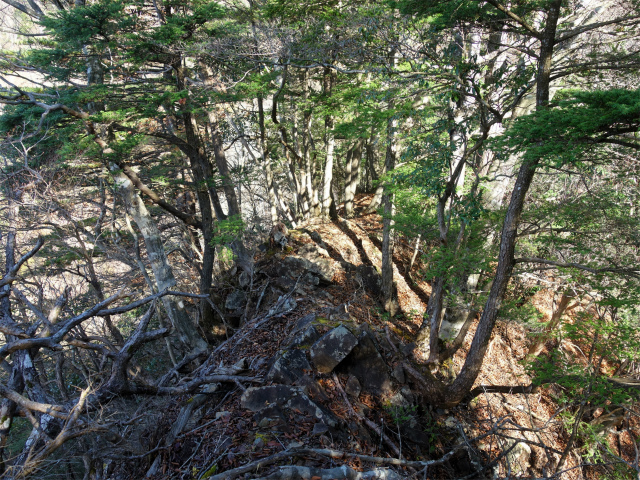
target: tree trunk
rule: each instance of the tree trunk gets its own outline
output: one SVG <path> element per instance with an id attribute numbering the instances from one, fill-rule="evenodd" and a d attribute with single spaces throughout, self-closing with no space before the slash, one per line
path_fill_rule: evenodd
<path id="1" fill-rule="evenodd" d="M 15 201 L 13 189 L 9 185 L 6 195 L 9 204 L 6 213 L 8 229 L 6 235 L 5 258 L 5 273 L 9 272 L 15 265 L 16 225 L 18 214 L 18 206 Z M 0 402 L 0 476 L 6 471 L 5 452 L 14 417 L 17 412 L 17 404 L 4 397 Z M 19 350 L 11 355 L 11 369 L 7 383 L 7 387 L 19 393 L 24 391 L 24 381 L 22 373 L 22 364 L 27 351 Z M 11 285 L 7 284 L 1 288 L 2 294 L 0 301 L 0 311 L 2 324 L 14 324 L 11 308 L 10 296 L 11 292 Z M 5 344 L 14 341 L 18 338 L 11 335 L 6 335 Z"/>
<path id="2" fill-rule="evenodd" d="M 166 255 L 159 231 L 156 225 L 138 194 L 136 194 L 132 182 L 121 171 L 114 171 L 114 179 L 117 190 L 122 197 L 128 213 L 134 220 L 143 236 L 158 291 L 174 288 L 177 283 Z M 181 341 L 191 350 L 201 350 L 206 349 L 207 345 L 197 332 L 196 327 L 185 310 L 183 300 L 169 295 L 162 297 L 163 305 Z"/>
<path id="3" fill-rule="evenodd" d="M 214 115 L 210 112 L 209 117 L 212 142 L 214 155 L 219 174 L 221 177 L 228 208 L 228 216 L 236 219 L 242 222 L 242 213 L 238 201 L 223 146 L 222 137 L 222 133 L 217 122 Z M 231 243 L 231 247 L 236 257 L 236 262 L 245 271 L 250 272 L 252 262 L 245 248 L 241 234 Z"/>
<path id="4" fill-rule="evenodd" d="M 393 227 L 394 203 L 394 196 L 390 191 L 385 191 L 382 202 L 384 210 L 382 252 L 382 263 L 381 267 L 383 304 L 386 311 L 393 316 L 397 312 L 398 307 L 393 280 L 393 261 L 394 239 Z M 385 164 L 389 171 L 395 169 L 396 155 L 396 137 L 397 119 L 389 119 L 387 129 L 387 146 Z"/>
<path id="5" fill-rule="evenodd" d="M 452 384 L 446 389 L 441 386 L 434 388 L 434 392 L 439 394 L 439 403 L 446 405 L 457 405 L 470 390 L 479 374 L 500 307 L 514 266 L 514 256 L 519 220 L 524 206 L 524 202 L 539 163 L 540 158 L 526 158 L 519 170 L 503 225 L 497 267 L 489 294 L 467 357 L 460 373 Z M 536 84 L 536 107 L 539 111 L 549 104 L 551 63 L 558 20 L 562 0 L 553 0 L 548 7 L 546 24 L 541 36 Z"/>
<path id="6" fill-rule="evenodd" d="M 262 153 L 262 162 L 265 173 L 266 189 L 268 195 L 271 222 L 274 226 L 278 222 L 276 193 L 275 192 L 273 175 L 266 136 L 266 131 L 264 117 L 263 99 L 261 95 L 257 97 L 258 106 L 260 137 L 260 142 Z"/>
<path id="7" fill-rule="evenodd" d="M 345 193 L 345 216 L 348 218 L 354 216 L 354 200 L 359 180 L 360 165 L 362 154 L 363 139 L 358 139 L 351 151 L 351 155 L 347 155 L 346 170 Z"/>
<path id="8" fill-rule="evenodd" d="M 322 218 L 329 218 L 329 212 L 331 201 L 331 186 L 333 178 L 334 153 L 335 143 L 335 138 L 332 130 L 334 127 L 334 118 L 330 115 L 325 115 L 325 145 L 326 157 L 323 181 L 322 185 L 321 214 Z M 325 68 L 323 78 L 324 99 L 328 99 L 331 95 L 333 80 L 333 76 L 329 68 Z"/>

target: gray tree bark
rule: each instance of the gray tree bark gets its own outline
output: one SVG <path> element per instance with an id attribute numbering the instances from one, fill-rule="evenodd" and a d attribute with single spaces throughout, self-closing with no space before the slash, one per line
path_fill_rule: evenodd
<path id="1" fill-rule="evenodd" d="M 385 191 L 382 201 L 384 209 L 382 250 L 382 263 L 381 267 L 383 304 L 386 311 L 394 316 L 398 309 L 398 305 L 393 280 L 393 262 L 394 240 L 393 224 L 394 206 L 394 196 L 390 191 Z M 389 119 L 387 127 L 387 146 L 385 163 L 389 171 L 395 168 L 397 152 L 396 137 L 397 119 Z"/>
<path id="2" fill-rule="evenodd" d="M 360 176 L 360 165 L 362 157 L 362 148 L 364 143 L 364 139 L 358 139 L 354 147 L 350 150 L 351 154 L 347 156 L 346 168 L 345 197 L 344 203 L 345 207 L 345 214 L 347 218 L 354 216 L 354 200 Z"/>
<path id="3" fill-rule="evenodd" d="M 143 236 L 154 277 L 159 291 L 173 288 L 177 283 L 167 258 L 159 231 L 140 197 L 136 192 L 130 179 L 117 169 L 114 173 L 114 179 L 117 190 L 123 199 L 128 213 L 134 220 Z M 166 311 L 182 343 L 192 350 L 203 350 L 207 348 L 207 344 L 200 336 L 197 331 L 196 326 L 187 313 L 182 300 L 172 296 L 163 296 L 162 301 Z"/>

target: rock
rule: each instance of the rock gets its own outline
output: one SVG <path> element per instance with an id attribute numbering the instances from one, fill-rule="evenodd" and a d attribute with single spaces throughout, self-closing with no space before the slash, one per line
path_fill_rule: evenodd
<path id="1" fill-rule="evenodd" d="M 469 314 L 469 310 L 468 309 L 456 307 L 457 308 L 447 308 L 444 313 L 439 334 L 439 339 L 451 341 L 455 339 L 462 328 Z"/>
<path id="2" fill-rule="evenodd" d="M 292 311 L 297 307 L 297 303 L 294 299 L 290 297 L 285 299 L 281 296 L 273 307 L 269 310 L 268 315 L 270 316 L 283 315 Z"/>
<path id="3" fill-rule="evenodd" d="M 224 421 L 228 421 L 230 419 L 231 413 L 228 411 L 218 411 L 220 412 L 216 412 L 215 417 L 216 421 L 217 420 L 222 418 Z"/>
<path id="4" fill-rule="evenodd" d="M 354 375 L 350 375 L 346 383 L 345 388 L 345 392 L 349 395 L 356 398 L 360 395 L 362 389 L 359 381 Z"/>
<path id="5" fill-rule="evenodd" d="M 323 249 L 307 244 L 302 247 L 297 255 L 292 255 L 285 257 L 277 273 L 282 276 L 286 275 L 292 278 L 297 278 L 304 273 L 308 272 L 318 277 L 320 281 L 326 284 L 330 284 L 337 269 L 335 262 L 329 257 L 327 252 Z"/>
<path id="6" fill-rule="evenodd" d="M 331 258 L 328 252 L 326 244 L 322 243 L 321 245 L 305 244 L 301 246 L 298 250 L 298 255 L 308 259 L 308 260 L 312 261 L 319 256 L 326 258 Z"/>
<path id="7" fill-rule="evenodd" d="M 405 385 L 403 385 L 400 391 L 406 400 L 411 404 L 415 404 L 416 400 L 414 395 L 409 386 Z"/>
<path id="8" fill-rule="evenodd" d="M 262 418 L 267 417 L 272 418 L 277 416 L 277 409 L 287 409 L 304 413 L 329 426 L 334 427 L 338 425 L 338 420 L 332 413 L 327 411 L 315 403 L 299 388 L 282 385 L 274 385 L 263 387 L 252 387 L 247 389 L 241 397 L 241 403 L 242 407 L 261 414 Z"/>
<path id="9" fill-rule="evenodd" d="M 359 380 L 363 390 L 375 395 L 391 395 L 393 387 L 388 371 L 388 366 L 378 351 L 373 340 L 368 332 L 363 332 L 358 338 L 358 344 L 343 362 L 344 370 L 348 373 L 355 376 Z"/>
<path id="10" fill-rule="evenodd" d="M 304 329 L 308 326 L 313 324 L 313 323 L 316 319 L 316 315 L 315 313 L 311 313 L 304 316 L 297 320 L 292 333 L 296 333 Z"/>
<path id="11" fill-rule="evenodd" d="M 274 248 L 278 245 L 282 250 L 287 245 L 288 241 L 287 237 L 288 233 L 288 230 L 285 224 L 281 222 L 277 222 L 272 228 L 270 232 L 269 239 L 270 247 Z"/>
<path id="12" fill-rule="evenodd" d="M 291 278 L 287 276 L 281 276 L 275 278 L 272 283 L 276 287 L 285 292 L 289 291 L 296 285 L 296 281 Z"/>
<path id="13" fill-rule="evenodd" d="M 312 346 L 310 351 L 312 360 L 318 371 L 322 373 L 329 373 L 348 355 L 358 343 L 358 340 L 345 326 L 341 325 L 330 331 L 322 337 Z"/>
<path id="14" fill-rule="evenodd" d="M 376 468 L 372 470 L 361 472 L 355 470 L 347 466 L 343 466 L 325 469 L 300 465 L 278 467 L 276 471 L 265 477 L 263 477 L 259 480 L 334 480 L 338 479 L 343 480 L 402 480 L 403 477 L 391 469 L 383 468 Z"/>
<path id="15" fill-rule="evenodd" d="M 313 400 L 321 402 L 328 402 L 329 398 L 326 393 L 323 387 L 315 380 L 308 375 L 304 375 L 298 379 L 295 383 L 296 386 L 301 386 L 306 394 L 311 396 Z"/>
<path id="16" fill-rule="evenodd" d="M 316 276 L 308 272 L 302 279 L 303 282 L 309 285 L 316 286 L 318 286 L 320 282 L 320 279 Z"/>
<path id="17" fill-rule="evenodd" d="M 408 410 L 411 408 L 411 404 L 405 397 L 401 392 L 397 392 L 388 399 L 389 405 L 396 408 L 396 410 Z"/>
<path id="18" fill-rule="evenodd" d="M 275 231 L 272 237 L 274 245 L 278 245 L 282 249 L 287 245 L 288 241 L 285 234 L 279 231 Z"/>
<path id="19" fill-rule="evenodd" d="M 301 347 L 302 348 L 309 348 L 317 341 L 320 336 L 320 334 L 317 329 L 314 325 L 308 325 L 303 331 L 299 332 L 295 335 L 293 335 L 287 348 Z"/>
<path id="20" fill-rule="evenodd" d="M 241 308 L 245 305 L 246 299 L 246 295 L 244 291 L 239 289 L 235 289 L 230 295 L 228 295 L 225 301 L 225 308 L 228 310 L 236 310 Z"/>
<path id="21" fill-rule="evenodd" d="M 251 281 L 251 277 L 250 276 L 246 271 L 242 271 L 239 276 L 238 279 L 238 284 L 241 288 L 245 288 L 249 286 Z"/>
<path id="22" fill-rule="evenodd" d="M 339 423 L 337 418 L 330 412 L 319 406 L 310 399 L 304 393 L 300 393 L 289 400 L 286 405 L 288 408 L 301 411 L 313 417 L 330 427 L 336 427 Z"/>
<path id="23" fill-rule="evenodd" d="M 254 420 L 260 428 L 268 428 L 272 427 L 276 425 L 285 425 L 287 422 L 284 414 L 281 408 L 276 404 L 271 404 L 271 405 L 258 411 L 254 416 Z"/>
<path id="24" fill-rule="evenodd" d="M 458 420 L 454 417 L 450 416 L 445 419 L 444 424 L 447 428 L 452 429 L 457 429 L 458 424 Z"/>
<path id="25" fill-rule="evenodd" d="M 287 385 L 292 385 L 301 377 L 305 375 L 305 370 L 309 372 L 312 368 L 307 359 L 306 355 L 302 350 L 288 350 L 280 357 L 276 361 L 267 375 L 266 380 Z"/>
<path id="26" fill-rule="evenodd" d="M 393 370 L 392 375 L 396 381 L 401 384 L 404 384 L 406 380 L 403 367 L 401 364 L 397 364 Z"/>
<path id="27" fill-rule="evenodd" d="M 401 348 L 401 352 L 402 352 L 404 356 L 411 358 L 413 355 L 416 348 L 416 344 L 414 342 L 410 342 L 412 343 L 407 344 L 402 347 Z"/>
<path id="28" fill-rule="evenodd" d="M 329 319 L 333 321 L 337 321 L 348 320 L 350 319 L 349 312 L 348 312 L 346 304 L 341 304 L 327 309 L 327 314 Z"/>
<path id="29" fill-rule="evenodd" d="M 318 232 L 314 231 L 312 231 L 309 236 L 318 246 L 325 250 L 325 251 L 329 249 L 325 242 L 322 240 L 321 236 Z"/>
<path id="30" fill-rule="evenodd" d="M 266 444 L 265 443 L 264 438 L 261 436 L 257 436 L 253 443 L 253 448 L 256 450 L 260 450 L 264 448 Z"/>
<path id="31" fill-rule="evenodd" d="M 313 428 L 312 433 L 313 436 L 322 435 L 328 432 L 328 428 L 325 424 L 321 423 L 316 423 Z"/>
<path id="32" fill-rule="evenodd" d="M 258 424 L 258 427 L 261 428 L 265 429 L 270 427 L 275 423 L 273 419 L 267 417 L 263 417 Z"/>
<path id="33" fill-rule="evenodd" d="M 272 385 L 274 386 L 256 387 L 250 387 L 241 395 L 241 406 L 246 409 L 256 412 L 273 404 L 282 405 L 286 403 L 289 398 L 302 392 L 299 388 L 282 385 Z"/>
<path id="34" fill-rule="evenodd" d="M 530 466 L 529 462 L 532 450 L 528 444 L 520 442 L 518 442 L 508 454 L 507 459 L 510 464 L 511 469 L 516 475 L 525 473 Z M 516 440 L 508 440 L 506 446 L 507 449 L 511 448 Z"/>
<path id="35" fill-rule="evenodd" d="M 356 279 L 365 289 L 368 292 L 375 298 L 380 298 L 382 290 L 382 279 L 380 274 L 374 266 L 366 265 L 359 265 L 356 269 Z"/>

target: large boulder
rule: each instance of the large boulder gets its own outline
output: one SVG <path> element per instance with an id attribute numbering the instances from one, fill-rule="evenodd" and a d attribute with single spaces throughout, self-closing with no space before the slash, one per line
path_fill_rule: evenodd
<path id="1" fill-rule="evenodd" d="M 462 328 L 469 314 L 469 309 L 462 307 L 450 307 L 445 309 L 439 333 L 439 337 L 443 340 L 451 341 L 455 339 Z"/>
<path id="2" fill-rule="evenodd" d="M 376 299 L 381 297 L 382 287 L 382 278 L 380 273 L 374 266 L 368 265 L 359 265 L 356 269 L 356 279 L 364 288 L 368 292 Z"/>
<path id="3" fill-rule="evenodd" d="M 241 403 L 242 407 L 255 412 L 274 404 L 278 405 L 286 403 L 290 397 L 301 392 L 298 388 L 282 385 L 274 385 L 262 387 L 252 387 L 247 389 L 241 396 Z"/>
<path id="4" fill-rule="evenodd" d="M 393 389 L 392 381 L 388 372 L 389 368 L 379 352 L 370 334 L 366 330 L 357 337 L 357 345 L 352 350 L 341 366 L 347 373 L 356 377 L 362 386 L 362 390 L 375 395 L 388 395 L 392 393 Z"/>
<path id="5" fill-rule="evenodd" d="M 314 324 L 317 318 L 315 312 L 304 316 L 298 319 L 293 329 L 289 335 L 285 343 L 286 347 L 290 349 L 297 347 L 305 348 L 307 349 L 317 341 L 321 334 L 317 330 Z"/>
<path id="6" fill-rule="evenodd" d="M 246 295 L 244 291 L 239 289 L 235 289 L 232 293 L 228 295 L 225 301 L 225 308 L 229 310 L 236 310 L 243 307 L 246 302 Z"/>
<path id="7" fill-rule="evenodd" d="M 311 358 L 319 373 L 330 373 L 341 361 L 345 359 L 358 343 L 358 339 L 344 326 L 340 325 L 327 333 L 316 342 L 310 349 Z"/>
<path id="8" fill-rule="evenodd" d="M 305 371 L 310 371 L 312 368 L 308 361 L 305 353 L 301 350 L 286 350 L 283 355 L 278 358 L 267 375 L 266 380 L 274 382 L 289 385 L 295 384 L 297 380 L 305 375 Z"/>
<path id="9" fill-rule="evenodd" d="M 271 385 L 273 386 L 255 387 L 248 388 L 241 397 L 241 403 L 242 407 L 255 412 L 259 412 L 266 409 L 269 411 L 269 418 L 273 417 L 275 411 L 286 410 L 303 413 L 330 427 L 336 427 L 338 424 L 338 419 L 330 412 L 319 406 L 315 403 L 305 394 L 301 388 L 282 385 Z"/>
<path id="10" fill-rule="evenodd" d="M 277 274 L 282 276 L 286 275 L 293 278 L 297 278 L 302 275 L 308 272 L 318 277 L 321 282 L 328 284 L 332 282 L 337 269 L 336 263 L 330 258 L 325 250 L 310 244 L 305 244 L 299 250 L 297 255 L 291 255 L 284 258 Z"/>
<path id="11" fill-rule="evenodd" d="M 507 456 L 507 459 L 510 465 L 512 472 L 516 475 L 522 475 L 526 473 L 530 466 L 530 460 L 532 451 L 530 446 L 523 442 L 519 442 L 515 439 L 506 441 L 506 448 L 511 450 Z"/>

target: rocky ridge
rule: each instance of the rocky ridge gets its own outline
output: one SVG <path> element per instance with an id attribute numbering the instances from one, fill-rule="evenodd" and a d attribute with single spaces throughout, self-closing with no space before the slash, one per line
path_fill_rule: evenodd
<path id="1" fill-rule="evenodd" d="M 257 259 L 252 280 L 237 278 L 227 290 L 224 302 L 226 323 L 235 333 L 204 358 L 192 375 L 212 375 L 224 370 L 244 377 L 217 384 L 169 409 L 155 435 L 162 437 L 162 429 L 172 430 L 165 441 L 166 448 L 143 473 L 147 478 L 184 478 L 185 471 L 198 480 L 244 478 L 325 480 L 336 479 L 401 479 L 426 478 L 483 478 L 500 472 L 492 437 L 503 425 L 496 418 L 506 412 L 519 423 L 537 416 L 542 422 L 553 416 L 548 398 L 540 396 L 536 407 L 526 406 L 526 398 L 512 397 L 504 404 L 488 395 L 453 411 L 433 410 L 421 393 L 421 369 L 419 352 L 414 352 L 411 341 L 422 317 L 429 288 L 403 276 L 401 258 L 396 258 L 399 304 L 405 313 L 389 319 L 378 305 L 380 277 L 378 273 L 375 242 L 361 226 L 345 221 L 341 225 L 326 224 L 289 232 L 287 243 L 266 251 Z M 508 365 L 489 362 L 479 381 L 489 383 L 508 366 L 513 384 L 527 381 L 517 360 L 525 355 L 524 332 L 511 325 L 499 328 L 491 344 L 492 355 L 507 359 Z M 548 458 L 542 448 L 528 446 L 536 436 L 523 434 L 500 446 L 497 455 L 517 477 L 541 470 Z"/>

